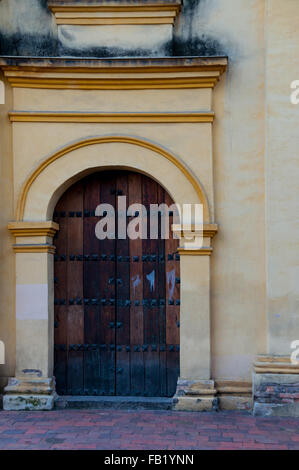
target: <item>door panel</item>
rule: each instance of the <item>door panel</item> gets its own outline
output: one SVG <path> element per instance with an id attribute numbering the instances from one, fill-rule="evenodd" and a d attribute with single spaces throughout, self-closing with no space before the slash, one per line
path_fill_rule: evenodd
<path id="1" fill-rule="evenodd" d="M 176 253 L 178 241 L 172 238 L 165 240 L 161 238 L 161 216 L 158 217 L 158 236 L 154 239 L 129 239 L 126 235 L 126 225 L 140 214 L 129 216 L 123 211 L 119 217 L 118 196 L 126 196 L 126 209 L 130 204 L 143 203 L 147 210 L 147 230 L 150 235 L 150 204 L 165 204 L 172 205 L 172 199 L 158 183 L 141 174 L 124 171 L 105 171 L 88 176 L 74 185 L 62 196 L 55 209 L 54 218 L 60 225 L 60 230 L 54 241 L 57 251 L 55 257 L 55 370 L 58 394 L 161 396 L 172 396 L 175 392 L 179 369 L 179 329 L 180 281 L 179 258 Z M 116 239 L 99 240 L 95 234 L 95 226 L 101 218 L 95 215 L 96 207 L 101 203 L 111 204 L 115 210 Z"/>

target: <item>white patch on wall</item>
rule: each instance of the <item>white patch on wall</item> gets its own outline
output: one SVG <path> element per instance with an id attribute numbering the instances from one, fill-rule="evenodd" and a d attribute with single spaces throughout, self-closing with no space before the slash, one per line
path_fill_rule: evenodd
<path id="1" fill-rule="evenodd" d="M 4 82 L 0 80 L 0 104 L 5 104 L 5 89 Z"/>
<path id="2" fill-rule="evenodd" d="M 3 341 L 0 341 L 0 365 L 3 364 L 1 365 L 5 364 L 5 346 Z"/>
<path id="3" fill-rule="evenodd" d="M 136 48 L 153 52 L 158 54 L 163 48 L 165 44 L 172 40 L 172 25 L 153 25 L 149 26 L 135 25 L 101 26 L 84 26 L 62 25 L 58 27 L 58 37 L 62 46 L 66 48 L 82 50 L 90 48 L 102 48 L 128 50 L 135 50 Z"/>
<path id="4" fill-rule="evenodd" d="M 35 320 L 48 319 L 48 284 L 16 284 L 16 318 L 20 320 L 24 320 L 29 319 Z"/>

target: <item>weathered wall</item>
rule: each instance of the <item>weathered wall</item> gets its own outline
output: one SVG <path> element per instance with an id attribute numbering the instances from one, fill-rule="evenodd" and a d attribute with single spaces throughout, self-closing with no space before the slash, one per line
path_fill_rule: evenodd
<path id="1" fill-rule="evenodd" d="M 14 258 L 11 247 L 12 241 L 7 229 L 7 222 L 13 218 L 13 174 L 12 151 L 12 142 L 11 127 L 7 113 L 12 107 L 12 90 L 7 86 L 5 86 L 5 104 L 0 104 L 0 186 L 1 190 L 0 205 L 0 340 L 4 342 L 6 351 L 6 365 L 0 365 L 0 392 L 3 385 L 6 385 L 6 378 L 14 375 L 15 353 L 15 314 L 14 291 L 15 275 Z M 0 73 L 0 80 L 4 80 L 3 76 Z"/>
<path id="2" fill-rule="evenodd" d="M 0 55 L 18 55 L 53 56 L 57 55 L 57 27 L 53 16 L 47 6 L 47 0 L 0 0 Z"/>
<path id="3" fill-rule="evenodd" d="M 213 0 L 209 2 L 205 0 L 184 0 L 184 7 L 175 28 L 173 42 L 170 33 L 171 26 L 141 26 L 135 29 L 134 38 L 132 34 L 132 27 L 126 26 L 117 26 L 112 36 L 109 27 L 102 27 L 100 34 L 98 28 L 92 26 L 88 28 L 88 35 L 82 26 L 67 26 L 57 27 L 53 16 L 47 6 L 47 0 L 0 0 L 0 54 L 5 55 L 28 55 L 45 56 L 68 55 L 89 57 L 128 56 L 199 55 L 219 55 L 229 53 L 229 46 L 226 42 L 226 38 L 219 37 L 213 30 L 209 29 L 210 12 L 218 8 L 226 10 L 225 1 L 221 0 Z"/>
<path id="4" fill-rule="evenodd" d="M 299 105 L 293 105 L 290 101 L 290 83 L 299 78 L 298 68 L 299 46 L 298 32 L 299 28 L 299 3 L 295 0 L 284 0 L 282 9 L 282 2 L 278 0 L 267 0 L 267 19 L 265 27 L 266 37 L 266 118 L 266 196 L 267 248 L 266 252 L 267 264 L 267 297 L 268 329 L 268 344 L 269 352 L 291 354 L 290 343 L 294 340 L 299 340 L 299 319 L 298 315 L 299 285 L 299 263 L 298 234 L 299 230 L 298 215 L 299 211 L 298 194 L 299 169 L 298 162 L 299 135 L 298 128 Z"/>

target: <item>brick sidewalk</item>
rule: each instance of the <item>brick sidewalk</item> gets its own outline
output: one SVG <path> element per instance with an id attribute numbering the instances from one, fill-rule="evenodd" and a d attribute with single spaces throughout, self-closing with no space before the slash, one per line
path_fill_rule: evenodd
<path id="1" fill-rule="evenodd" d="M 121 449 L 166 450 L 231 449 L 299 449 L 299 418 L 255 418 L 250 415 L 232 412 L 220 413 L 194 413 L 163 411 L 73 410 L 61 410 L 49 412 L 10 412 L 0 411 L 0 449 L 95 449 L 116 450 Z"/>

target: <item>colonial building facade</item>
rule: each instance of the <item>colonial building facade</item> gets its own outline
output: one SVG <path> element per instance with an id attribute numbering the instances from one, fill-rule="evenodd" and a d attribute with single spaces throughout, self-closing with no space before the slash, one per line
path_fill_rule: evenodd
<path id="1" fill-rule="evenodd" d="M 111 1 L 89 0 L 1 0 L 0 5 L 1 50 L 0 67 L 4 90 L 0 113 L 1 200 L 0 339 L 6 355 L 0 369 L 0 384 L 4 409 L 52 409 L 57 401 L 67 403 L 69 396 L 159 397 L 168 400 L 176 410 L 252 409 L 256 415 L 299 415 L 299 368 L 298 273 L 298 147 L 296 82 L 299 78 L 299 9 L 296 0 L 116 0 Z M 194 225 L 181 238 L 132 239 L 119 237 L 101 240 L 96 235 L 96 225 L 107 212 L 97 213 L 98 204 L 110 204 L 119 215 L 118 196 L 126 196 L 128 205 L 199 204 L 203 207 L 203 230 Z M 141 215 L 137 209 L 127 215 L 128 222 Z M 170 227 L 175 214 L 170 210 Z M 204 243 L 195 244 L 201 235 Z"/>

